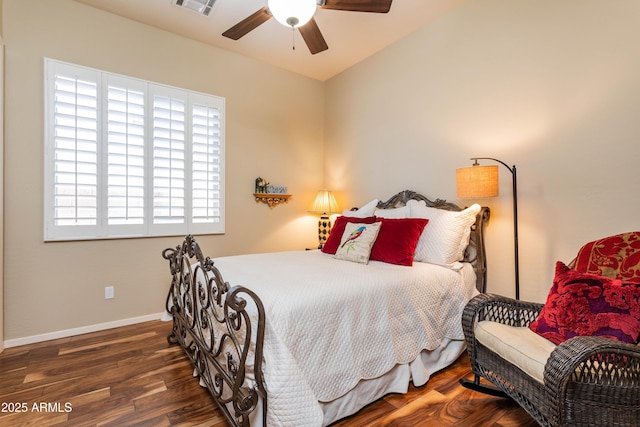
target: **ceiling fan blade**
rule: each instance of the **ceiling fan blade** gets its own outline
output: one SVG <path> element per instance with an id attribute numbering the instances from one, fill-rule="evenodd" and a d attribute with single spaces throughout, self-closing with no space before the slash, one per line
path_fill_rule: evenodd
<path id="1" fill-rule="evenodd" d="M 314 18 L 310 18 L 312 19 L 305 25 L 298 28 L 303 38 L 309 49 L 312 54 L 316 54 L 323 51 L 328 49 L 328 46 Z"/>
<path id="2" fill-rule="evenodd" d="M 389 12 L 391 6 L 392 0 L 322 0 L 320 7 L 327 9 L 362 12 L 385 13 Z"/>
<path id="3" fill-rule="evenodd" d="M 267 7 L 264 7 L 232 27 L 225 31 L 222 35 L 236 41 L 265 22 L 269 20 L 272 16 Z"/>

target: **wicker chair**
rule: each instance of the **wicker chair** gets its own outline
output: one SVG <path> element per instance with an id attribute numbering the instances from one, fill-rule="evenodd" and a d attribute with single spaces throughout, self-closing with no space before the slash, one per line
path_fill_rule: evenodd
<path id="1" fill-rule="evenodd" d="M 541 426 L 640 426 L 640 346 L 602 337 L 578 336 L 556 345 L 532 332 L 527 326 L 536 320 L 544 304 L 525 302 L 490 294 L 480 294 L 469 302 L 464 311 L 462 322 L 474 379 L 461 381 L 465 387 L 495 395 L 510 397 L 525 409 Z M 528 340 L 527 345 L 538 346 L 525 352 L 518 348 L 518 339 Z M 540 359 L 539 375 L 535 375 L 535 368 L 528 364 L 534 358 Z M 492 332 L 494 341 L 488 341 L 483 330 L 488 327 Z M 618 251 L 623 257 L 631 253 L 640 253 L 640 249 L 631 251 Z M 495 387 L 480 382 L 481 377 L 491 381 Z M 601 250 L 603 245 L 591 244 L 591 250 Z M 588 260 L 605 259 L 591 256 Z M 580 261 L 584 246 L 576 260 Z M 616 273 L 608 270 L 611 278 Z M 634 269 L 635 273 L 639 271 L 637 264 Z M 640 232 L 636 235 L 640 244 Z"/>

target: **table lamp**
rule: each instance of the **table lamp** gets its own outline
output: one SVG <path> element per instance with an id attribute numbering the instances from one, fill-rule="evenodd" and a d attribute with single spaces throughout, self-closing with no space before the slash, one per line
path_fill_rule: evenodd
<path id="1" fill-rule="evenodd" d="M 336 200 L 331 191 L 327 190 L 319 190 L 316 195 L 311 208 L 309 212 L 321 215 L 318 225 L 318 232 L 319 244 L 318 249 L 321 249 L 328 237 L 331 230 L 331 223 L 329 215 L 340 213 Z"/>

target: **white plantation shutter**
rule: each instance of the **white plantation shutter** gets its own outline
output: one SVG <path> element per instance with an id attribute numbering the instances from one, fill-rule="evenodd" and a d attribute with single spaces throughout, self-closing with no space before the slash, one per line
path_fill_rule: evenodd
<path id="1" fill-rule="evenodd" d="M 86 233 L 95 235 L 98 225 L 98 111 L 98 96 L 97 73 L 86 70 L 75 70 L 58 63 L 48 76 L 49 100 L 47 111 L 49 128 L 46 172 L 49 178 L 48 190 L 45 195 L 48 214 L 46 229 L 52 231 L 61 227 L 66 228 L 66 233 L 72 237 Z"/>
<path id="2" fill-rule="evenodd" d="M 222 178 L 222 136 L 221 113 L 220 108 L 194 103 L 192 107 L 192 181 L 193 185 L 192 200 L 192 215 L 194 223 L 218 223 L 222 220 L 221 216 L 222 196 L 221 186 Z"/>
<path id="3" fill-rule="evenodd" d="M 107 108 L 108 112 L 107 125 L 107 220 L 109 225 L 144 225 L 145 189 L 145 101 L 144 89 L 132 89 L 130 82 L 127 88 L 127 82 L 118 82 L 119 79 L 111 79 L 107 88 Z"/>
<path id="4" fill-rule="evenodd" d="M 153 105 L 153 224 L 181 224 L 185 222 L 185 186 L 186 182 L 185 169 L 185 148 L 186 128 L 185 101 L 167 96 L 155 95 Z"/>
<path id="5" fill-rule="evenodd" d="M 171 88 L 157 87 L 153 91 L 153 210 L 152 227 L 160 233 L 170 233 L 187 222 L 192 233 L 224 232 L 223 188 L 224 136 L 223 131 L 224 101 L 220 98 L 191 93 L 187 97 Z"/>
<path id="6" fill-rule="evenodd" d="M 46 121 L 45 149 L 45 240 L 58 240 L 219 233 L 224 233 L 224 99 L 217 97 L 151 83 L 140 80 L 46 59 L 45 63 Z"/>

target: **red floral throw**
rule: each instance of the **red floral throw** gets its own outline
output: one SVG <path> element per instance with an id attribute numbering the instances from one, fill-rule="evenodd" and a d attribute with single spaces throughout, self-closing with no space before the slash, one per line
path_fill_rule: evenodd
<path id="1" fill-rule="evenodd" d="M 588 272 L 608 277 L 636 282 L 640 282 L 640 232 L 636 231 L 616 235 L 604 238 L 585 244 L 580 250 L 575 260 L 574 268 L 579 271 Z"/>
<path id="2" fill-rule="evenodd" d="M 630 343 L 636 343 L 640 334 L 640 283 L 627 283 L 620 280 L 589 273 L 584 273 L 569 268 L 561 262 L 557 262 L 554 281 L 546 302 L 537 320 L 531 323 L 530 329 L 540 335 L 557 344 L 576 336 L 598 336 L 611 338 Z"/>

